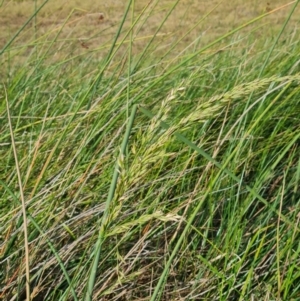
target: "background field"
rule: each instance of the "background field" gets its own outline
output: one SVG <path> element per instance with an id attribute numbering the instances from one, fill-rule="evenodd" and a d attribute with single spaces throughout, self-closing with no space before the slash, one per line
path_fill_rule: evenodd
<path id="1" fill-rule="evenodd" d="M 101 59 L 104 55 L 110 44 L 124 13 L 127 2 L 115 0 L 109 3 L 90 1 L 65 1 L 51 0 L 46 5 L 36 17 L 31 21 L 14 42 L 9 52 L 18 53 L 18 62 L 23 63 L 33 50 L 42 51 L 59 32 L 59 36 L 54 42 L 52 56 L 47 58 L 55 61 L 78 55 L 83 55 L 88 52 L 95 52 L 94 59 Z M 159 36 L 156 40 L 157 47 L 153 53 L 154 58 L 161 55 L 176 41 L 180 40 L 172 52 L 173 56 L 178 54 L 192 42 L 195 47 L 206 45 L 231 30 L 265 13 L 270 12 L 266 17 L 240 31 L 239 36 L 245 38 L 246 33 L 252 34 L 254 44 L 264 43 L 266 39 L 272 39 L 284 22 L 294 2 L 278 0 L 272 1 L 243 1 L 239 0 L 225 1 L 203 1 L 181 0 L 160 30 Z M 149 41 L 164 19 L 167 13 L 174 5 L 175 1 L 166 0 L 158 1 L 146 1 L 136 1 L 135 12 L 137 17 L 147 6 L 148 9 L 139 22 L 140 30 L 136 34 L 133 49 L 133 53 L 139 53 Z M 43 1 L 3 1 L 1 6 L 0 31 L 0 47 L 4 46 L 7 42 L 28 19 Z M 292 30 L 299 18 L 300 10 L 298 6 L 288 26 L 287 32 Z M 131 23 L 130 18 L 128 18 L 123 29 L 124 33 Z M 237 47 L 243 47 L 242 43 Z M 223 47 L 219 44 L 218 49 Z"/>
<path id="2" fill-rule="evenodd" d="M 97 1 L 60 1 L 52 0 L 37 13 L 42 1 L 1 1 L 0 9 L 0 300 L 14 301 L 71 300 L 126 300 L 291 301 L 300 300 L 300 247 L 299 243 L 300 201 L 300 74 L 299 1 L 172 1 Z"/>

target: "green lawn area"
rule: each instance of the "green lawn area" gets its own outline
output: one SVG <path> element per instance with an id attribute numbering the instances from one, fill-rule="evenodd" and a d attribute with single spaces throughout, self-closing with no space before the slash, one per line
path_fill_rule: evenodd
<path id="1" fill-rule="evenodd" d="M 148 300 L 283 301 L 300 300 L 300 246 L 299 242 L 300 198 L 300 81 L 299 1 L 205 1 L 130 1 L 92 2 L 73 1 L 66 3 L 54 1 L 3 1 L 0 7 L 0 161 L 0 300 L 62 300 Z"/>

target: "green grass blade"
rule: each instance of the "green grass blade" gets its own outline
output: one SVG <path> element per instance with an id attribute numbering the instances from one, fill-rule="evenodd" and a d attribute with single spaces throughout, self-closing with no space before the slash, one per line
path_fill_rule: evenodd
<path id="1" fill-rule="evenodd" d="M 100 258 L 102 244 L 104 240 L 105 234 L 105 227 L 108 221 L 108 216 L 111 202 L 112 202 L 114 195 L 119 175 L 119 166 L 117 162 L 116 164 L 113 176 L 106 203 L 104 214 L 102 218 L 98 238 L 94 248 L 95 252 L 89 277 L 87 285 L 87 289 L 85 297 L 86 301 L 92 301 L 93 290 L 95 283 L 98 266 Z M 128 121 L 127 127 L 121 147 L 120 156 L 123 157 L 125 153 L 131 131 L 135 117 L 137 107 L 135 104 L 132 108 L 130 119 Z"/>

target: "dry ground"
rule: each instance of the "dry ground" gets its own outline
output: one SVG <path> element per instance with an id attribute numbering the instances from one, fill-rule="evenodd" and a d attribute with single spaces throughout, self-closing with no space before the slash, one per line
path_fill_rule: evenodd
<path id="1" fill-rule="evenodd" d="M 75 0 L 71 1 L 51 0 L 42 9 L 36 18 L 31 21 L 11 45 L 11 52 L 6 51 L 0 60 L 8 61 L 9 56 L 17 54 L 20 63 L 27 58 L 34 49 L 42 53 L 55 37 L 57 38 L 52 46 L 51 59 L 60 60 L 90 52 L 105 53 L 99 49 L 108 49 L 110 44 L 124 13 L 127 4 L 125 0 L 96 1 L 92 0 Z M 254 35 L 256 41 L 263 41 L 268 37 L 273 37 L 278 31 L 292 8 L 294 1 L 278 0 L 267 1 L 255 0 L 234 0 L 228 1 L 212 0 L 208 1 L 184 0 L 179 0 L 178 5 L 160 31 L 160 36 L 155 55 L 165 51 L 176 41 L 188 33 L 175 48 L 175 56 L 195 39 L 200 38 L 197 46 L 206 44 L 216 38 L 260 15 L 269 12 L 271 13 L 253 25 L 246 28 L 247 31 L 257 28 Z M 174 0 L 137 0 L 135 6 L 134 18 L 138 17 L 141 12 L 146 8 L 145 13 L 139 22 L 134 32 L 135 41 L 133 51 L 139 52 L 149 40 L 175 2 Z M 0 49 L 9 41 L 34 12 L 35 8 L 35 1 L 29 0 L 23 1 L 3 0 L 0 10 Z M 288 30 L 294 28 L 298 21 L 300 13 L 300 6 L 294 14 Z M 131 16 L 129 14 L 125 28 L 129 28 L 131 22 Z M 43 1 L 37 0 L 36 7 L 40 5 Z M 193 30 L 189 31 L 196 23 L 200 23 Z"/>

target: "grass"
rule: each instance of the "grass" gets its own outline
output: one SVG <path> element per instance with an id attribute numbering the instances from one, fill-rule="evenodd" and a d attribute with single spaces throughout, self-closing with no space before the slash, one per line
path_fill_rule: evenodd
<path id="1" fill-rule="evenodd" d="M 298 24 L 295 20 L 298 1 L 265 8 L 255 7 L 260 13 L 223 28 L 204 41 L 196 32 L 221 17 L 222 3 L 204 7 L 205 14 L 196 20 L 194 3 L 186 1 L 138 2 L 130 1 L 115 12 L 120 20 L 108 28 L 96 31 L 77 48 L 71 37 L 88 12 L 78 8 L 70 13 L 65 4 L 56 19 L 44 25 L 45 17 L 49 18 L 56 2 L 37 11 L 41 2 L 33 3 L 32 26 L 8 32 L 12 40 L 6 40 L 1 51 L 2 73 L 0 112 L 0 172 L 0 300 L 225 300 L 299 300 L 299 210 L 300 154 L 299 143 L 300 89 Z M 16 2 L 3 2 L 2 7 L 14 15 Z M 108 32 L 100 48 L 92 39 Z M 271 30 L 270 25 L 281 13 L 284 18 Z M 105 7 L 103 23 L 112 8 Z M 179 12 L 189 16 L 189 20 L 178 18 Z M 80 33 L 87 33 L 90 27 L 84 27 Z M 177 29 L 175 19 L 183 21 Z M 24 8 L 28 3 L 23 1 L 19 6 Z"/>

